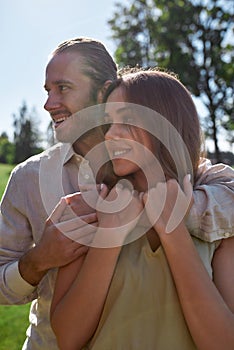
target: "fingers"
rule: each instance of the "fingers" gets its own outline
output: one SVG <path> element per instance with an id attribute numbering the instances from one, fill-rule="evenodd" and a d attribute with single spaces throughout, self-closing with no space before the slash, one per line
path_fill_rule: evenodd
<path id="1" fill-rule="evenodd" d="M 66 201 L 64 197 L 62 197 L 60 201 L 56 206 L 50 215 L 48 219 L 48 221 L 50 221 L 54 223 L 58 223 L 60 218 L 62 215 L 67 205 Z"/>
<path id="2" fill-rule="evenodd" d="M 144 202 L 144 197 L 145 193 L 144 192 L 140 192 L 139 195 L 139 199 L 143 204 Z"/>
<path id="3" fill-rule="evenodd" d="M 166 184 L 164 183 L 158 183 L 156 187 L 155 188 L 151 188 L 148 192 L 143 195 L 143 201 L 146 211 L 148 218 L 152 225 L 155 225 L 161 215 L 166 202 Z"/>
<path id="4" fill-rule="evenodd" d="M 104 184 L 99 184 L 95 185 L 91 184 L 86 184 L 84 185 L 80 185 L 80 191 L 78 191 L 74 193 L 68 195 L 67 194 L 65 198 L 68 205 L 71 205 L 71 202 L 75 199 L 76 199 L 81 196 L 86 192 L 100 193 L 98 192 L 100 192 L 103 185 Z"/>
<path id="5" fill-rule="evenodd" d="M 74 212 L 70 206 L 67 206 L 64 211 L 59 220 L 59 222 L 62 222 L 71 220 L 77 217 L 78 215 Z"/>
<path id="6" fill-rule="evenodd" d="M 56 224 L 57 229 L 62 233 L 68 238 L 81 244 L 89 245 L 91 242 L 96 231 L 97 227 L 97 219 L 96 212 L 92 214 L 84 215 L 80 217 L 76 217 L 66 221 L 60 222 Z"/>
<path id="7" fill-rule="evenodd" d="M 88 251 L 89 247 L 84 245 L 77 245 L 77 248 L 75 250 L 76 254 L 76 258 L 78 258 L 85 254 Z"/>
<path id="8" fill-rule="evenodd" d="M 82 231 L 79 229 L 66 233 L 66 236 L 75 243 L 79 243 L 81 245 L 89 246 L 92 242 L 96 233 L 97 229 L 98 228 L 91 225 L 87 225 L 86 227 L 82 228 Z"/>
<path id="9" fill-rule="evenodd" d="M 187 175 L 186 175 L 183 181 L 184 191 L 180 188 L 179 184 L 177 184 L 177 194 L 175 199 L 174 206 L 169 218 L 166 228 L 166 233 L 169 233 L 173 231 L 184 219 L 186 215 L 189 208 L 193 192 L 192 184 L 191 184 L 190 180 L 191 176 L 189 174 Z"/>
<path id="10" fill-rule="evenodd" d="M 98 200 L 97 205 L 97 209 L 99 212 L 112 214 L 115 213 L 119 212 L 125 209 L 130 203 L 133 197 L 131 192 L 129 189 L 120 187 L 119 188 L 119 185 L 111 189 L 111 190 L 108 194 L 104 199 Z"/>
<path id="11" fill-rule="evenodd" d="M 109 191 L 107 186 L 104 184 L 102 184 L 100 188 L 100 196 L 103 200 L 104 199 L 107 197 Z"/>
<path id="12" fill-rule="evenodd" d="M 82 227 L 87 226 L 87 224 L 93 223 L 97 221 L 97 218 L 96 213 L 92 213 L 94 214 L 85 215 L 80 217 L 71 218 L 73 219 L 57 223 L 57 228 L 62 232 L 68 232 Z"/>
<path id="13" fill-rule="evenodd" d="M 78 213 L 78 215 L 82 215 L 87 214 L 91 212 L 94 212 L 96 208 L 97 201 L 106 197 L 109 191 L 107 186 L 104 184 L 101 184 L 97 185 L 87 185 L 80 187 L 81 191 L 66 196 L 65 198 L 67 203 L 74 211 Z"/>
<path id="14" fill-rule="evenodd" d="M 183 182 L 184 192 L 186 196 L 186 197 L 190 198 L 192 197 L 193 189 L 191 182 L 191 176 L 192 175 L 188 174 L 184 177 Z"/>
<path id="15" fill-rule="evenodd" d="M 189 173 L 188 175 L 186 175 L 183 181 L 184 192 L 187 199 L 189 203 L 189 205 L 186 214 L 187 215 L 192 207 L 194 202 L 193 192 L 193 188 L 190 178 L 191 180 L 191 177 Z"/>

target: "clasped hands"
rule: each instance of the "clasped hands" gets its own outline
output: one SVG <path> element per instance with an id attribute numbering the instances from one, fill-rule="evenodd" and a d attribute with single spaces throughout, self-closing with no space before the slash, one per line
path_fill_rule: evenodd
<path id="1" fill-rule="evenodd" d="M 189 179 L 186 175 L 183 185 L 183 192 L 176 180 L 170 180 L 165 183 L 158 183 L 156 187 L 152 188 L 147 193 L 140 193 L 118 183 L 110 192 L 105 185 L 92 186 L 81 190 L 80 192 L 63 197 L 50 215 L 46 222 L 44 230 L 40 240 L 36 245 L 37 255 L 44 258 L 40 259 L 43 270 L 47 270 L 51 268 L 63 266 L 71 262 L 87 252 L 90 246 L 97 247 L 113 247 L 122 245 L 138 238 L 153 227 L 159 236 L 166 233 L 170 232 L 181 223 L 192 204 L 192 186 Z"/>
<path id="2" fill-rule="evenodd" d="M 153 226 L 155 230 L 158 234 L 168 233 L 178 226 L 185 216 L 192 202 L 192 186 L 188 176 L 185 176 L 183 184 L 183 191 L 176 180 L 171 179 L 164 183 L 158 183 L 155 187 L 144 193 L 129 189 L 129 187 L 119 183 L 109 191 L 105 185 L 100 185 L 95 188 L 92 187 L 84 189 L 80 192 L 64 197 L 62 199 L 49 218 L 57 227 L 57 228 L 69 238 L 84 245 L 108 247 L 123 244 L 126 237 L 135 227 L 140 227 L 146 231 Z"/>

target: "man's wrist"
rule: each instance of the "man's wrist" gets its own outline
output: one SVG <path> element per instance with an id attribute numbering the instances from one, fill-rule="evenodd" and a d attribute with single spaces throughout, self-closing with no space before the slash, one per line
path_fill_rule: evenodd
<path id="1" fill-rule="evenodd" d="M 19 266 L 18 266 L 21 277 L 27 282 L 33 286 L 39 285 L 38 284 L 47 272 L 48 270 L 44 269 L 42 265 L 42 262 L 40 258 L 40 255 L 37 254 L 37 248 L 33 247 L 19 259 Z"/>

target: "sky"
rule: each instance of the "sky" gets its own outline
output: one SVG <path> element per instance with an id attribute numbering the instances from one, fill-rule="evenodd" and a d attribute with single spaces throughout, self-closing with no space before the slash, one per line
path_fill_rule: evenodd
<path id="1" fill-rule="evenodd" d="M 24 100 L 31 111 L 35 107 L 40 124 L 39 127 L 42 132 L 46 130 L 50 120 L 49 114 L 43 108 L 47 95 L 43 88 L 44 82 L 45 67 L 48 61 L 48 56 L 59 43 L 65 40 L 76 37 L 81 36 L 91 37 L 102 41 L 110 53 L 113 55 L 115 46 L 110 37 L 111 32 L 107 22 L 112 16 L 115 6 L 114 7 L 115 0 L 68 0 L 64 1 L 52 0 L 0 0 L 0 37 L 1 41 L 0 70 L 1 83 L 0 86 L 1 112 L 0 135 L 4 130 L 11 139 L 13 132 L 13 113 L 17 114 Z"/>
<path id="2" fill-rule="evenodd" d="M 47 96 L 44 90 L 44 80 L 45 68 L 48 61 L 48 56 L 58 44 L 65 40 L 75 37 L 82 36 L 91 37 L 102 41 L 112 56 L 115 50 L 115 44 L 111 38 L 111 32 L 109 27 L 107 21 L 113 17 L 116 0 L 68 0 L 64 1 L 52 0 L 0 0 L 0 38 L 1 42 L 0 69 L 1 84 L 0 85 L 1 113 L 0 134 L 5 131 L 11 140 L 13 135 L 13 113 L 17 114 L 24 100 L 30 111 L 35 107 L 38 117 L 40 132 L 45 133 L 50 121 L 49 115 L 43 108 Z M 196 100 L 198 108 L 203 112 L 201 104 Z M 123 4 L 126 0 L 117 0 Z M 212 150 L 212 143 L 210 143 L 210 150 Z"/>

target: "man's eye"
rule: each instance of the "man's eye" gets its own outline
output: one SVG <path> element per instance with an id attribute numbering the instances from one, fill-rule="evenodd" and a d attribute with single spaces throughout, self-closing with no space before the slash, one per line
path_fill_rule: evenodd
<path id="1" fill-rule="evenodd" d="M 59 85 L 59 90 L 61 91 L 65 91 L 67 88 L 67 86 L 63 85 Z"/>

